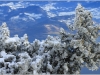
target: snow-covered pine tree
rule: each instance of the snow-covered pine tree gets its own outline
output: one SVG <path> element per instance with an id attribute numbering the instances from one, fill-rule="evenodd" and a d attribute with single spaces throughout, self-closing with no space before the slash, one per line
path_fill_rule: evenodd
<path id="1" fill-rule="evenodd" d="M 2 23 L 2 25 L 0 27 L 0 74 L 79 74 L 81 70 L 81 68 L 85 66 L 89 69 L 93 71 L 98 69 L 100 65 L 100 43 L 98 43 L 97 44 L 96 39 L 99 35 L 98 36 L 98 31 L 100 28 L 99 26 L 95 25 L 93 25 L 93 22 L 91 13 L 79 4 L 78 5 L 76 8 L 75 20 L 73 24 L 69 28 L 72 26 L 72 28 L 70 29 L 74 30 L 74 28 L 77 32 L 76 34 L 72 34 L 68 33 L 62 28 L 60 30 L 60 37 L 56 36 L 56 37 L 48 35 L 46 40 L 44 40 L 40 41 L 36 39 L 31 44 L 28 40 L 28 38 L 27 34 L 20 38 L 16 34 L 14 37 L 10 37 L 10 32 L 6 24 L 7 23 Z"/>

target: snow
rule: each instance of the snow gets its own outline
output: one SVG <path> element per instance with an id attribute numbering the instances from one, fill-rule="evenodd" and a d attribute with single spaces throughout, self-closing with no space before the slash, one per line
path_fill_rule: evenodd
<path id="1" fill-rule="evenodd" d="M 0 58 L 0 63 L 4 62 L 4 58 Z"/>
<path id="2" fill-rule="evenodd" d="M 49 62 L 47 65 L 47 67 L 51 72 L 53 70 L 52 65 L 51 66 Z"/>
<path id="3" fill-rule="evenodd" d="M 7 53 L 5 51 L 1 51 L 0 54 L 2 57 L 6 57 Z"/>
<path id="4" fill-rule="evenodd" d="M 17 39 L 15 38 L 9 38 L 4 42 L 6 43 L 17 42 Z"/>
<path id="5" fill-rule="evenodd" d="M 82 7 L 80 3 L 78 3 L 76 8 L 78 9 L 82 8 Z"/>
<path id="6" fill-rule="evenodd" d="M 13 58 L 16 56 L 8 54 L 5 56 L 4 57 L 5 59 L 8 58 L 12 57 Z"/>
<path id="7" fill-rule="evenodd" d="M 68 71 L 67 63 L 65 63 L 64 66 L 63 66 L 66 71 Z"/>

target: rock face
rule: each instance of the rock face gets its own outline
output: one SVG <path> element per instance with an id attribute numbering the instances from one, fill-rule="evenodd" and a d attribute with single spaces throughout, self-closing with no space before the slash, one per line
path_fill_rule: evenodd
<path id="1" fill-rule="evenodd" d="M 57 36 L 55 37 L 48 35 L 46 40 L 44 40 L 40 41 L 36 39 L 31 44 L 28 40 L 28 38 L 27 34 L 20 38 L 16 34 L 14 37 L 10 37 L 10 32 L 6 24 L 7 23 L 2 23 L 2 25 L 0 27 L 0 74 L 79 74 L 82 67 L 86 66 L 88 69 L 93 70 L 97 70 L 98 68 L 97 64 L 98 65 L 100 66 L 100 54 L 99 56 L 100 50 L 100 44 L 95 41 L 98 36 L 98 31 L 100 28 L 99 26 L 93 25 L 92 17 L 90 12 L 88 11 L 83 7 L 79 4 L 78 5 L 76 8 L 76 11 L 75 20 L 72 26 L 71 24 L 69 28 L 70 28 L 73 30 L 77 30 L 77 33 L 75 34 L 66 33 L 64 29 L 62 28 L 61 28 L 59 33 L 60 37 Z"/>

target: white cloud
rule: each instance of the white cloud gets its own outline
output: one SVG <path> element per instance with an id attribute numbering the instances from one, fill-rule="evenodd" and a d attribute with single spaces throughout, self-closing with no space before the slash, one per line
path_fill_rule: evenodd
<path id="1" fill-rule="evenodd" d="M 29 19 L 35 21 L 35 19 L 29 16 Z"/>
<path id="2" fill-rule="evenodd" d="M 68 20 L 62 20 L 64 19 L 60 20 L 57 21 L 61 22 L 65 23 L 68 28 L 74 30 L 73 24 L 74 22 L 74 17 L 70 18 L 66 19 Z"/>
<path id="3" fill-rule="evenodd" d="M 72 20 L 70 19 L 66 20 L 58 20 L 59 22 L 63 22 L 67 24 L 68 25 L 70 25 L 72 22 Z"/>
<path id="4" fill-rule="evenodd" d="M 76 13 L 73 11 L 69 12 L 58 12 L 58 16 L 63 16 L 70 15 L 74 15 Z"/>
<path id="5" fill-rule="evenodd" d="M 49 18 L 57 16 L 56 14 L 49 12 L 47 12 L 47 14 Z"/>
<path id="6" fill-rule="evenodd" d="M 22 18 L 22 20 L 27 21 L 27 18 Z"/>
<path id="7" fill-rule="evenodd" d="M 51 29 L 50 25 L 44 25 L 46 29 L 50 31 Z"/>
<path id="8" fill-rule="evenodd" d="M 60 28 L 54 25 L 45 25 L 43 26 L 47 29 L 47 33 L 45 34 L 59 34 L 59 32 Z"/>
<path id="9" fill-rule="evenodd" d="M 100 7 L 96 8 L 88 8 L 88 10 L 92 13 L 93 17 L 93 18 L 100 19 Z"/>
<path id="10" fill-rule="evenodd" d="M 57 10 L 55 6 L 53 6 L 57 3 L 49 3 L 51 4 L 47 4 L 43 6 L 40 7 L 44 10 L 45 10 L 49 18 L 57 16 L 57 15 L 50 11 L 53 10 Z"/>
<path id="11" fill-rule="evenodd" d="M 25 17 L 21 17 L 19 16 L 23 13 L 21 13 L 19 15 L 11 17 L 10 21 L 11 20 L 19 20 L 20 19 L 26 21 L 29 19 L 35 21 L 35 19 L 37 19 L 41 18 L 42 14 L 38 14 L 30 13 L 24 13 L 26 16 Z"/>
<path id="12" fill-rule="evenodd" d="M 69 9 L 73 7 L 66 8 L 68 7 L 57 7 L 53 6 L 57 3 L 49 3 L 51 4 L 47 4 L 43 6 L 41 6 L 42 9 L 46 11 L 49 18 L 57 16 L 61 16 L 70 15 L 74 14 L 74 12 L 62 12 L 56 13 L 50 12 L 53 10 L 57 10 L 64 11 Z"/>
<path id="13" fill-rule="evenodd" d="M 58 27 L 54 25 L 50 25 L 57 30 L 58 31 L 59 31 L 59 27 Z"/>
<path id="14" fill-rule="evenodd" d="M 19 19 L 26 21 L 27 21 L 27 18 L 23 17 L 21 17 L 19 15 L 15 16 L 14 16 L 9 19 L 13 21 L 14 20 L 21 20 Z"/>
<path id="15" fill-rule="evenodd" d="M 34 18 L 30 17 L 27 18 L 25 17 L 14 16 L 13 18 L 12 16 L 10 20 L 13 20 L 11 21 L 16 20 L 22 20 L 27 21 L 29 19 L 35 21 Z"/>
<path id="16" fill-rule="evenodd" d="M 31 13 L 23 13 L 26 15 L 31 19 L 40 19 L 42 15 L 43 14 L 39 14 Z"/>
<path id="17" fill-rule="evenodd" d="M 53 6 L 57 3 L 49 3 L 51 4 L 47 4 L 43 6 L 40 7 L 44 10 L 45 10 L 49 18 L 59 16 L 72 15 L 76 13 L 72 11 L 73 12 L 60 12 L 56 13 L 56 12 L 54 14 L 52 10 L 56 11 L 55 10 L 57 11 L 58 10 L 63 11 L 68 10 L 73 7 L 66 8 L 68 7 L 57 7 Z"/>
<path id="18" fill-rule="evenodd" d="M 16 20 L 20 18 L 18 14 L 17 16 L 15 16 L 11 17 L 11 20 L 17 19 Z"/>
<path id="19" fill-rule="evenodd" d="M 51 4 L 47 4 L 42 7 L 41 8 L 46 11 L 55 10 L 57 9 L 54 7 L 55 3 L 49 3 Z"/>
<path id="20" fill-rule="evenodd" d="M 18 8 L 24 8 L 26 6 L 24 5 L 19 2 L 18 3 L 8 2 L 10 3 L 1 4 L 0 6 L 8 6 L 12 9 L 14 10 Z"/>
<path id="21" fill-rule="evenodd" d="M 58 31 L 59 31 L 59 27 L 58 27 L 54 25 L 53 25 L 49 24 L 51 25 L 48 24 L 46 25 L 44 25 L 49 31 L 53 29 L 53 28 Z"/>

